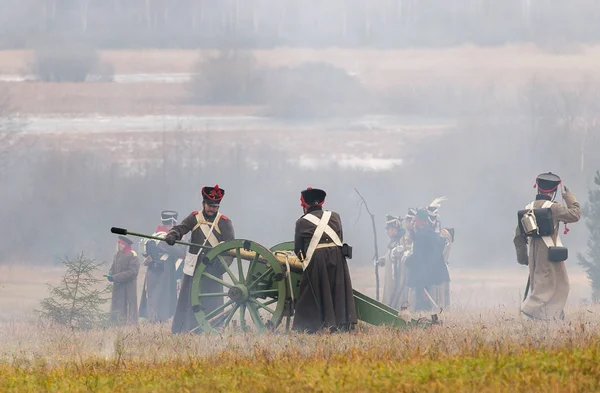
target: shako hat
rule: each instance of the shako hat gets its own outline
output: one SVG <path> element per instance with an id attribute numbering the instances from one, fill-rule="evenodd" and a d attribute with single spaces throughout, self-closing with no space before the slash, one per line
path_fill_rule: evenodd
<path id="1" fill-rule="evenodd" d="M 306 207 L 315 206 L 315 205 L 319 206 L 323 205 L 327 193 L 323 190 L 309 187 L 301 192 L 300 201 L 301 199 L 301 206 Z"/>
<path id="2" fill-rule="evenodd" d="M 124 236 L 118 236 L 118 241 L 121 242 L 122 242 L 128 245 L 132 245 L 133 243 L 133 241 Z"/>
<path id="3" fill-rule="evenodd" d="M 562 181 L 559 176 L 550 172 L 546 172 L 548 173 L 543 173 L 539 175 L 536 179 L 536 184 L 533 186 L 538 188 L 538 192 L 549 193 L 555 192 Z"/>
<path id="4" fill-rule="evenodd" d="M 386 229 L 391 228 L 401 228 L 402 226 L 401 220 L 400 217 L 398 217 L 390 215 L 386 215 Z"/>
<path id="5" fill-rule="evenodd" d="M 218 206 L 223 198 L 225 193 L 224 189 L 219 188 L 218 183 L 214 186 L 206 186 L 202 188 L 202 194 L 204 202 L 210 205 L 214 206 Z"/>
<path id="6" fill-rule="evenodd" d="M 415 208 L 409 208 L 407 212 L 407 213 L 404 218 L 409 220 L 415 217 L 417 213 L 417 209 Z"/>
<path id="7" fill-rule="evenodd" d="M 177 220 L 178 216 L 178 212 L 171 210 L 163 210 L 161 213 L 161 219 L 163 223 L 170 222 L 174 222 Z"/>

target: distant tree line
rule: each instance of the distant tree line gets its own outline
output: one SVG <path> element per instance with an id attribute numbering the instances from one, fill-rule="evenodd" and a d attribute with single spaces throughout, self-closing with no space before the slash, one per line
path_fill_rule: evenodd
<path id="1" fill-rule="evenodd" d="M 400 48 L 411 47 L 443 47 L 468 43 L 483 45 L 495 45 L 522 41 L 553 45 L 569 42 L 597 42 L 600 38 L 600 2 L 592 0 L 379 0 L 101 0 L 0 0 L 0 48 L 28 47 L 41 37 L 46 37 L 50 34 L 68 34 L 89 39 L 97 46 L 109 48 L 142 47 L 221 47 L 225 46 L 248 47 L 299 46 L 313 47 L 326 46 Z"/>

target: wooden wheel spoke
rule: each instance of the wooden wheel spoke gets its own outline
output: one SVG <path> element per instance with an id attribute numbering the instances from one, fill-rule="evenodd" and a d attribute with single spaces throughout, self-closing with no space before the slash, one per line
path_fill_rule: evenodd
<path id="1" fill-rule="evenodd" d="M 272 314 L 274 314 L 274 310 L 272 310 L 266 306 L 267 305 L 261 303 L 255 299 L 253 298 L 248 299 L 257 306 L 263 309 Z"/>
<path id="2" fill-rule="evenodd" d="M 259 282 L 269 274 L 273 272 L 273 271 L 270 266 L 265 270 L 266 271 L 262 274 L 247 287 L 249 290 L 251 289 Z"/>
<path id="3" fill-rule="evenodd" d="M 239 284 L 240 282 L 234 275 L 228 265 L 222 257 L 219 257 L 220 262 L 223 267 L 230 278 L 233 282 L 235 284 Z"/>
<path id="4" fill-rule="evenodd" d="M 239 307 L 240 306 L 236 303 L 232 309 L 232 310 L 229 311 L 229 314 L 225 320 L 223 324 L 224 327 L 229 325 L 229 324 L 231 320 L 235 314 Z"/>
<path id="5" fill-rule="evenodd" d="M 236 248 L 236 256 L 238 269 L 239 281 L 241 283 L 245 283 L 246 281 L 244 277 L 243 270 L 242 260 L 240 254 L 240 249 L 238 248 Z"/>
<path id="6" fill-rule="evenodd" d="M 279 291 L 278 289 L 269 289 L 265 290 L 260 290 L 252 291 L 249 293 L 253 296 L 264 295 L 269 295 L 269 294 L 273 295 L 277 295 Z"/>
<path id="7" fill-rule="evenodd" d="M 230 310 L 225 310 L 227 311 L 223 311 L 217 315 L 208 320 L 212 327 L 217 327 L 222 324 L 224 320 L 228 315 L 230 312 Z"/>
<path id="8" fill-rule="evenodd" d="M 246 328 L 245 313 L 246 309 L 246 305 L 244 304 L 242 304 L 239 309 L 240 309 L 240 326 L 243 330 L 244 329 Z"/>
<path id="9" fill-rule="evenodd" d="M 217 282 L 222 285 L 228 288 L 232 288 L 234 286 L 231 284 L 227 283 L 211 274 L 206 272 L 203 272 L 202 275 L 212 280 Z"/>
<path id="10" fill-rule="evenodd" d="M 258 262 L 259 256 L 259 255 L 257 252 L 256 254 L 250 263 L 247 274 L 246 279 L 249 280 L 250 280 L 251 277 Z"/>
<path id="11" fill-rule="evenodd" d="M 267 306 L 274 303 L 278 302 L 278 300 L 279 299 L 275 298 L 262 303 L 262 305 Z"/>
<path id="12" fill-rule="evenodd" d="M 229 301 L 218 307 L 217 308 L 206 315 L 205 316 L 206 319 L 209 320 L 214 316 L 218 314 L 221 310 L 225 309 L 225 308 L 235 302 L 233 300 L 229 300 Z"/>
<path id="13" fill-rule="evenodd" d="M 228 293 L 224 292 L 222 293 L 201 293 L 197 296 L 200 298 L 205 297 L 223 297 L 228 296 Z"/>
<path id="14" fill-rule="evenodd" d="M 264 332 L 265 326 L 261 319 L 257 309 L 255 305 L 251 303 L 247 303 L 247 306 L 252 319 L 255 325 L 259 330 L 260 332 Z"/>

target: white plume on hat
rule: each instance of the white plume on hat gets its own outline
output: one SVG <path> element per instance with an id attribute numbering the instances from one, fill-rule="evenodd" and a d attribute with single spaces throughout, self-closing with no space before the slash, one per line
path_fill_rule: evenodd
<path id="1" fill-rule="evenodd" d="M 438 210 L 441 206 L 441 203 L 447 200 L 448 200 L 448 198 L 444 196 L 436 198 L 427 206 L 427 210 L 433 215 L 437 215 L 438 214 Z"/>

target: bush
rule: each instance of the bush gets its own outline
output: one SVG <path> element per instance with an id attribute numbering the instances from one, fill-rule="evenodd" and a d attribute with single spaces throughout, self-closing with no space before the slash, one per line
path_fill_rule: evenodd
<path id="1" fill-rule="evenodd" d="M 295 67 L 287 67 L 278 69 L 269 79 L 269 101 L 267 114 L 274 117 L 289 118 L 313 118 L 343 116 L 353 116 L 365 113 L 367 100 L 367 92 L 358 79 L 348 74 L 347 70 L 325 63 L 305 63 Z"/>
<path id="2" fill-rule="evenodd" d="M 197 104 L 216 104 L 239 105 L 260 104 L 264 103 L 265 79 L 266 69 L 259 66 L 257 60 L 251 53 L 239 51 L 223 51 L 216 57 L 201 61 L 196 65 L 194 71 L 195 75 L 187 86 L 191 96 L 191 102 Z"/>
<path id="3" fill-rule="evenodd" d="M 86 44 L 72 41 L 59 40 L 39 46 L 34 50 L 33 73 L 41 80 L 45 82 L 84 82 L 93 71 L 98 70 L 101 65 L 98 54 L 94 48 Z"/>

